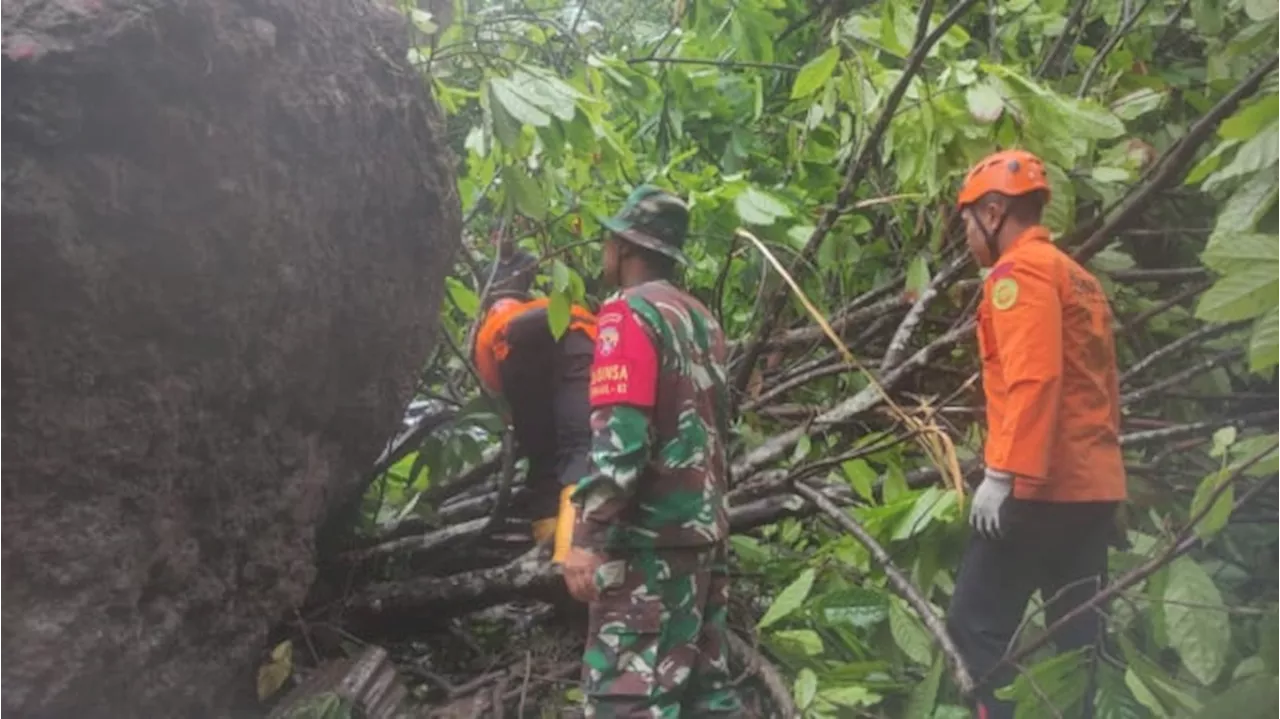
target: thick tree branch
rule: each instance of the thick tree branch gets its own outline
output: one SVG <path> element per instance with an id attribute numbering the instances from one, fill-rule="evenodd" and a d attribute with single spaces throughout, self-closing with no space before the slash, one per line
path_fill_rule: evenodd
<path id="1" fill-rule="evenodd" d="M 971 255 L 967 252 L 963 252 L 946 265 L 932 280 L 916 301 L 899 326 L 892 338 L 880 365 L 883 370 L 892 369 L 901 361 L 907 350 L 911 338 L 919 324 L 928 305 L 941 291 L 942 287 L 950 282 L 971 260 Z"/>
<path id="2" fill-rule="evenodd" d="M 764 686 L 771 701 L 776 715 L 790 717 L 799 715 L 792 699 L 790 687 L 779 671 L 758 651 L 749 643 L 732 630 L 726 633 L 730 651 L 741 658 L 747 672 L 756 675 Z"/>
<path id="3" fill-rule="evenodd" d="M 1086 262 L 1107 245 L 1124 226 L 1138 216 L 1161 191 L 1181 180 L 1185 170 L 1202 144 L 1212 135 L 1220 123 L 1236 109 L 1242 100 L 1256 92 L 1267 75 L 1278 67 L 1278 58 L 1274 55 L 1255 69 L 1239 84 L 1188 130 L 1187 134 L 1167 151 L 1149 180 L 1108 217 L 1096 231 L 1072 253 L 1078 262 Z"/>
<path id="4" fill-rule="evenodd" d="M 974 688 L 974 682 L 962 657 L 947 631 L 943 622 L 933 611 L 927 600 L 896 566 L 886 550 L 851 516 L 833 503 L 820 492 L 798 481 L 794 486 L 795 491 L 813 503 L 861 543 L 881 566 L 895 591 L 906 600 L 920 617 L 927 630 L 931 633 L 945 657 L 956 685 L 963 695 L 969 696 Z"/>

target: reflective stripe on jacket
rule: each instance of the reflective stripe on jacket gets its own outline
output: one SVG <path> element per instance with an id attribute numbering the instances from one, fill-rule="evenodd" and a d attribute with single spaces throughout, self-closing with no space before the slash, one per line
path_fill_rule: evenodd
<path id="1" fill-rule="evenodd" d="M 1110 307 L 1098 280 L 1052 243 L 1047 229 L 1034 226 L 1010 244 L 984 281 L 978 333 L 987 406 L 988 436 L 985 448 L 986 466 L 1016 475 L 1014 494 L 1016 498 L 1067 502 L 1123 500 L 1126 496 L 1126 479 L 1119 439 L 1119 392 Z"/>

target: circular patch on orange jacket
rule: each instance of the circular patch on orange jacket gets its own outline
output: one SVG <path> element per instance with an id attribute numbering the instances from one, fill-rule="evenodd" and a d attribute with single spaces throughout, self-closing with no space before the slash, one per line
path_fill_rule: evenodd
<path id="1" fill-rule="evenodd" d="M 1014 306 L 1017 300 L 1019 287 L 1015 279 L 1011 277 L 1004 277 L 997 281 L 992 287 L 991 298 L 992 305 L 998 310 L 1006 310 Z"/>

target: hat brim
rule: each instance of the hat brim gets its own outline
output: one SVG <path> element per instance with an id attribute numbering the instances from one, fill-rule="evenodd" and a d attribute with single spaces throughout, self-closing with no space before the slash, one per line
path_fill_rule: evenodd
<path id="1" fill-rule="evenodd" d="M 691 265 L 690 260 L 681 250 L 653 238 L 634 228 L 633 224 L 625 220 L 615 217 L 598 217 L 600 224 L 614 234 L 626 241 L 662 255 L 669 257 L 684 265 Z"/>

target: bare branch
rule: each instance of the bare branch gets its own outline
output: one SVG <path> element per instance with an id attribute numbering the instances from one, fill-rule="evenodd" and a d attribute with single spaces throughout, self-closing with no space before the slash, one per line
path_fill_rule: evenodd
<path id="1" fill-rule="evenodd" d="M 906 352 L 911 338 L 919 324 L 928 305 L 940 292 L 942 286 L 955 277 L 971 260 L 971 255 L 967 252 L 963 252 L 955 258 L 936 275 L 917 300 L 899 326 L 892 339 L 881 363 L 881 369 L 886 370 L 891 369 L 899 363 Z"/>
<path id="2" fill-rule="evenodd" d="M 795 491 L 812 502 L 860 542 L 881 566 L 895 591 L 906 600 L 920 617 L 927 630 L 931 633 L 945 657 L 956 685 L 963 695 L 969 696 L 974 688 L 974 682 L 959 651 L 950 637 L 942 621 L 934 612 L 919 590 L 896 566 L 887 552 L 859 523 L 829 500 L 820 492 L 798 481 L 794 486 Z"/>
<path id="3" fill-rule="evenodd" d="M 1153 352 L 1126 370 L 1120 377 L 1120 384 L 1125 384 L 1161 360 L 1174 354 L 1189 346 L 1199 342 L 1215 338 L 1230 331 L 1244 327 L 1247 323 L 1233 323 L 1222 325 L 1207 325 L 1185 335 L 1165 346 Z"/>
<path id="4" fill-rule="evenodd" d="M 1083 76 L 1080 86 L 1077 92 L 1077 98 L 1083 98 L 1092 82 L 1094 76 L 1105 60 L 1121 41 L 1132 29 L 1137 20 L 1146 10 L 1152 4 L 1152 0 L 1144 0 L 1143 4 L 1125 18 L 1121 24 L 1105 42 L 1094 57 Z"/>
<path id="5" fill-rule="evenodd" d="M 1202 373 L 1218 367 L 1244 354 L 1244 348 L 1234 348 L 1203 360 L 1150 385 L 1126 394 L 1121 397 L 1121 403 L 1125 405 L 1137 403 L 1148 398 L 1164 389 L 1178 385 Z"/>
<path id="6" fill-rule="evenodd" d="M 789 685 L 778 670 L 758 651 L 749 643 L 732 631 L 726 631 L 730 651 L 741 657 L 748 673 L 755 674 L 764 686 L 772 703 L 776 715 L 787 717 L 798 716 L 796 707 L 792 699 Z"/>

